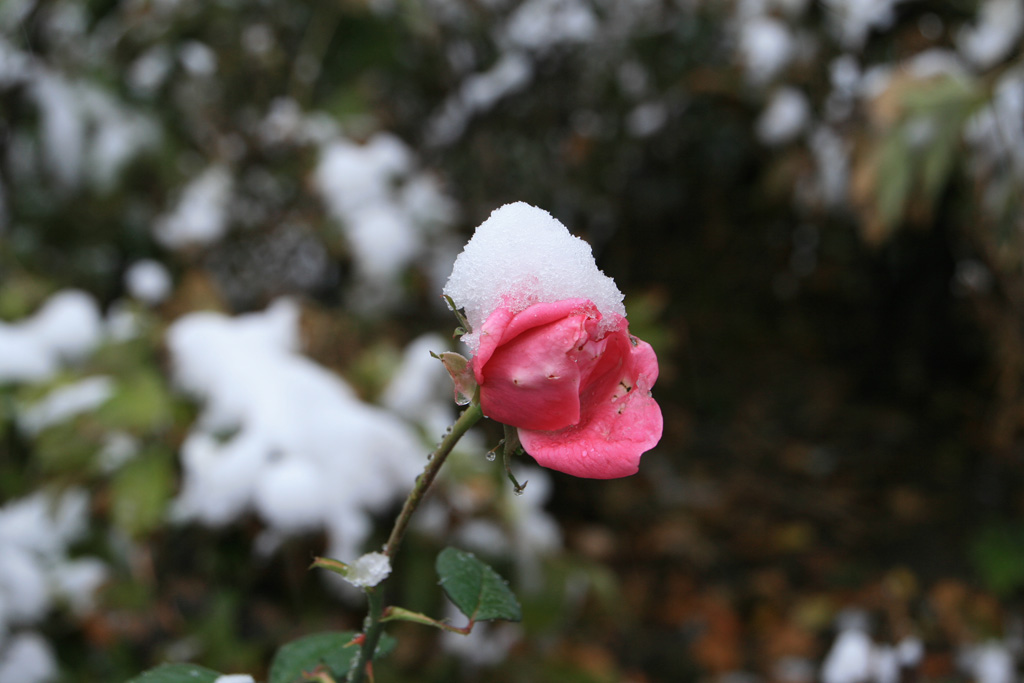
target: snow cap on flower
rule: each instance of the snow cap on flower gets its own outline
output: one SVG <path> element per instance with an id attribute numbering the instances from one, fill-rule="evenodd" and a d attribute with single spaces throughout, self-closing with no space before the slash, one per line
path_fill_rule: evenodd
<path id="1" fill-rule="evenodd" d="M 461 338 L 475 354 L 479 344 L 479 331 L 490 314 L 501 305 L 517 313 L 536 303 L 554 302 L 570 299 L 587 299 L 593 302 L 610 326 L 620 316 L 625 317 L 623 296 L 612 279 L 597 268 L 589 244 L 569 233 L 565 226 L 545 211 L 521 201 L 498 208 L 478 228 L 457 259 L 444 291 L 464 312 L 473 331 Z"/>

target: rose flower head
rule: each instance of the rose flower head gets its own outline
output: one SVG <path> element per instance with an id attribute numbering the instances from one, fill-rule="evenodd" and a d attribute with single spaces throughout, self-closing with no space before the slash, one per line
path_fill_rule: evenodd
<path id="1" fill-rule="evenodd" d="M 663 426 L 662 412 L 650 393 L 658 375 L 657 359 L 650 345 L 629 334 L 622 294 L 613 281 L 597 268 L 589 244 L 571 235 L 563 224 L 541 209 L 520 202 L 500 207 L 480 226 L 457 259 L 443 292 L 463 309 L 471 330 L 461 337 L 472 353 L 470 362 L 484 416 L 516 428 L 522 446 L 540 465 L 575 476 L 606 479 L 633 475 L 638 469 L 640 456 L 659 442 Z"/>

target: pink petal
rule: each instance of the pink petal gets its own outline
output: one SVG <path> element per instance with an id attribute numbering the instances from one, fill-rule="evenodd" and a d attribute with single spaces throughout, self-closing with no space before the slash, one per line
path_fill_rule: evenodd
<path id="1" fill-rule="evenodd" d="M 620 326 L 625 342 L 632 347 L 618 372 L 605 372 L 593 382 L 591 394 L 583 397 L 583 417 L 580 424 L 554 431 L 518 430 L 524 448 L 540 465 L 575 476 L 604 479 L 627 476 L 637 472 L 641 455 L 656 445 L 663 432 L 663 417 L 659 406 L 650 395 L 650 389 L 658 375 L 657 359 L 650 345 L 626 334 Z M 617 382 L 610 387 L 609 376 Z"/>
<path id="2" fill-rule="evenodd" d="M 485 380 L 481 387 L 480 399 L 484 414 L 493 419 L 513 426 L 545 430 L 560 429 L 580 421 L 579 369 L 570 354 L 585 333 L 582 316 L 573 316 L 563 320 L 545 325 L 522 334 L 496 350 L 484 370 Z"/>
<path id="3" fill-rule="evenodd" d="M 511 317 L 504 310 L 491 315 L 485 325 L 486 335 L 481 336 L 481 351 L 474 359 L 474 372 L 480 384 L 480 402 L 485 415 L 504 424 L 530 429 L 549 430 L 560 429 L 580 421 L 580 389 L 581 367 L 576 361 L 580 344 L 587 339 L 587 332 L 600 315 L 589 301 L 575 299 L 549 304 L 537 304 Z"/>
<path id="4" fill-rule="evenodd" d="M 483 382 L 482 370 L 498 347 L 530 329 L 565 318 L 575 312 L 601 317 L 593 303 L 585 299 L 567 299 L 552 303 L 537 303 L 517 313 L 506 307 L 497 308 L 489 316 L 482 326 L 478 350 L 473 358 L 473 364 L 478 384 Z"/>

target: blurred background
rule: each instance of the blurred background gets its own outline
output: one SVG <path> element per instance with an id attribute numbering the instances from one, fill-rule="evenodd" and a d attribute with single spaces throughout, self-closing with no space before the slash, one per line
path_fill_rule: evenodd
<path id="1" fill-rule="evenodd" d="M 484 459 L 500 433 L 487 424 L 466 438 L 418 520 L 391 579 L 391 602 L 458 621 L 437 590 L 432 558 L 447 544 L 474 551 L 508 576 L 525 609 L 522 624 L 491 624 L 466 639 L 410 624 L 391 628 L 400 645 L 376 670 L 379 681 L 757 682 L 1016 681 L 1024 656 L 1024 227 L 1024 6 L 1017 0 L 317 0 L 2 0 L 0 21 L 0 683 L 123 681 L 167 659 L 263 677 L 276 646 L 314 631 L 360 627 L 363 602 L 307 566 L 317 553 L 348 560 L 382 543 L 400 501 L 455 412 L 449 379 L 428 352 L 455 348 L 440 290 L 471 230 L 499 205 L 521 199 L 546 209 L 592 245 L 599 265 L 624 291 L 632 331 L 657 349 L 665 435 L 631 479 L 583 481 L 515 462 L 527 494 L 515 497 L 499 466 Z"/>

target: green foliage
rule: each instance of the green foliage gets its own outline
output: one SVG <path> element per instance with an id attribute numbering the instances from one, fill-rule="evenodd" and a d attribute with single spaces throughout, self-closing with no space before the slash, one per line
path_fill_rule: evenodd
<path id="1" fill-rule="evenodd" d="M 271 664 L 268 683 L 297 683 L 304 680 L 303 674 L 314 670 L 320 666 L 324 666 L 336 677 L 342 677 L 347 672 L 358 652 L 358 646 L 351 643 L 357 635 L 353 630 L 312 634 L 291 642 L 280 648 Z M 375 656 L 377 658 L 387 655 L 395 648 L 396 640 L 384 633 L 378 644 Z"/>
<path id="2" fill-rule="evenodd" d="M 133 431 L 141 431 L 158 429 L 170 423 L 171 417 L 171 402 L 164 381 L 154 369 L 143 367 L 123 378 L 118 384 L 115 394 L 97 411 L 97 415 L 102 422 L 112 428 L 117 428 Z"/>
<path id="3" fill-rule="evenodd" d="M 999 524 L 984 528 L 972 545 L 972 558 L 976 568 L 989 589 L 1001 596 L 1009 596 L 1024 587 L 1024 524 Z"/>
<path id="4" fill-rule="evenodd" d="M 163 523 L 167 505 L 175 490 L 176 474 L 173 462 L 173 454 L 165 448 L 152 447 L 138 454 L 116 472 L 111 485 L 113 522 L 121 529 L 132 536 L 140 536 L 156 529 Z"/>
<path id="5" fill-rule="evenodd" d="M 173 664 L 163 664 L 155 668 L 151 669 L 132 679 L 127 683 L 213 683 L 221 674 L 215 671 L 199 666 L 191 664 L 175 663 Z"/>
<path id="6" fill-rule="evenodd" d="M 522 617 L 522 610 L 518 601 L 510 589 L 507 582 L 488 565 L 476 558 L 473 554 L 449 547 L 444 550 L 438 555 L 435 567 L 440 579 L 440 584 L 447 595 L 460 611 L 472 621 L 482 621 L 500 619 L 520 621 Z"/>
<path id="7" fill-rule="evenodd" d="M 987 100 L 982 90 L 972 79 L 948 77 L 910 82 L 900 98 L 900 117 L 898 123 L 887 130 L 875 148 L 875 209 L 887 235 L 906 219 L 912 201 L 919 199 L 929 217 L 955 170 L 958 152 L 962 150 L 963 129 L 968 119 Z"/>
<path id="8" fill-rule="evenodd" d="M 269 683 L 296 683 L 305 679 L 303 674 L 312 671 L 321 665 L 326 667 L 335 675 L 341 675 L 348 670 L 359 649 L 350 643 L 357 634 L 352 631 L 320 633 L 306 636 L 285 645 L 275 655 L 270 669 Z"/>

